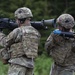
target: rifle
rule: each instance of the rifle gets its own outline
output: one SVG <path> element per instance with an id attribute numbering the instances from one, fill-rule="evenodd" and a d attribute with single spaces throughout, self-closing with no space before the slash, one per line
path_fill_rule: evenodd
<path id="1" fill-rule="evenodd" d="M 50 19 L 48 20 L 36 21 L 31 21 L 31 25 L 35 28 L 39 30 L 42 29 L 47 29 L 48 28 L 47 25 L 54 27 L 56 27 L 55 19 Z M 18 24 L 15 22 L 16 21 L 9 18 L 0 18 L 0 30 L 5 29 L 13 30 L 14 29 L 18 27 Z"/>

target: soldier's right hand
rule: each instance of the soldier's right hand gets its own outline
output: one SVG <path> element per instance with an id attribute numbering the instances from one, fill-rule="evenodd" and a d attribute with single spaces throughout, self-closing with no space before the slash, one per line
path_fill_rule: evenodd
<path id="1" fill-rule="evenodd" d="M 56 34 L 60 35 L 61 33 L 62 32 L 58 29 L 56 29 L 52 32 L 55 34 Z"/>

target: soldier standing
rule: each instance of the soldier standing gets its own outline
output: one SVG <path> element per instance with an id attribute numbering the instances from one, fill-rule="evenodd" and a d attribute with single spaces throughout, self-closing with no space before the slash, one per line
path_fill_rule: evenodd
<path id="1" fill-rule="evenodd" d="M 41 37 L 39 32 L 33 27 L 31 25 L 30 21 L 33 16 L 31 11 L 30 9 L 26 7 L 21 7 L 23 8 L 18 8 L 15 12 L 15 16 L 17 24 L 18 22 L 19 27 L 15 29 L 11 32 L 9 34 L 6 38 L 5 36 L 5 46 L 3 47 L 7 48 L 5 49 L 10 48 L 8 52 L 10 53 L 10 57 L 8 61 L 9 66 L 8 75 L 33 75 L 34 64 L 34 60 L 38 55 L 38 47 L 40 39 L 40 37 Z"/>
<path id="2" fill-rule="evenodd" d="M 49 55 L 53 58 L 54 62 L 51 69 L 50 74 L 51 75 L 74 75 L 75 73 L 75 38 L 71 38 L 63 36 L 57 35 L 59 34 L 54 34 L 55 29 L 50 35 L 47 40 L 45 44 L 45 47 Z M 75 22 L 74 24 L 74 18 L 69 14 L 63 14 L 61 15 L 57 18 L 56 23 L 58 25 L 58 29 L 55 30 L 58 30 L 66 32 L 72 32 L 72 30 L 74 26 Z"/>

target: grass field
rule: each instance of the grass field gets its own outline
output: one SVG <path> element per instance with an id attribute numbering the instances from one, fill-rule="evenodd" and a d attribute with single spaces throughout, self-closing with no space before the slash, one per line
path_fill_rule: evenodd
<path id="1" fill-rule="evenodd" d="M 8 65 L 4 65 L 0 60 L 0 75 L 7 75 L 8 67 Z"/>
<path id="2" fill-rule="evenodd" d="M 48 57 L 43 54 L 44 55 L 39 56 L 35 61 L 35 62 L 34 75 L 49 75 L 50 68 L 52 63 L 52 60 Z M 3 65 L 3 64 L 0 60 L 0 75 L 7 75 L 8 67 L 8 65 Z"/>

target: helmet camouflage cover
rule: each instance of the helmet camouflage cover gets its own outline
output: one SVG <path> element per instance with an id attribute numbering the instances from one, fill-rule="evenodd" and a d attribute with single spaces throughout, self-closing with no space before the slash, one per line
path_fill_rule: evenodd
<path id="1" fill-rule="evenodd" d="M 69 29 L 73 27 L 74 27 L 74 18 L 69 14 L 63 14 L 59 16 L 56 21 L 57 24 L 62 26 L 63 27 L 67 28 L 65 29 Z"/>
<path id="2" fill-rule="evenodd" d="M 26 7 L 21 7 L 23 8 L 18 8 L 15 12 L 15 17 L 19 19 L 31 17 L 33 17 L 32 13 L 30 9 Z"/>

